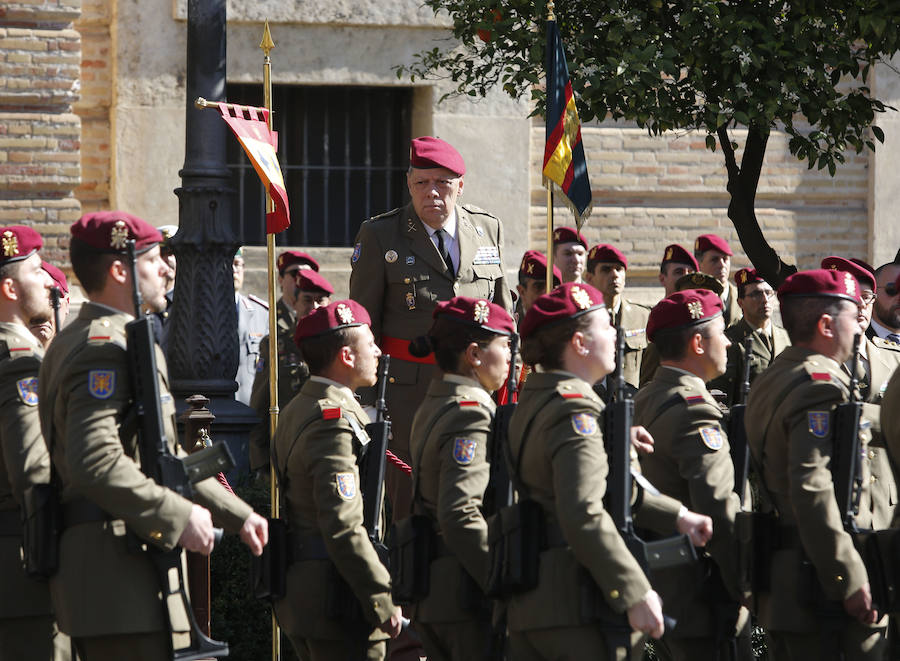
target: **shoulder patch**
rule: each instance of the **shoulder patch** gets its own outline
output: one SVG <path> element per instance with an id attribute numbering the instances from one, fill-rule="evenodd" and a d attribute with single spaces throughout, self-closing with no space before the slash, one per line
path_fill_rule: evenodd
<path id="1" fill-rule="evenodd" d="M 575 432 L 580 435 L 589 436 L 596 434 L 598 430 L 598 424 L 595 416 L 589 413 L 576 413 L 571 416 L 571 423 Z"/>
<path id="2" fill-rule="evenodd" d="M 718 451 L 723 447 L 724 441 L 721 430 L 715 427 L 702 427 L 699 431 L 703 443 L 709 450 Z"/>
<path id="3" fill-rule="evenodd" d="M 97 399 L 108 399 L 115 393 L 116 383 L 116 372 L 113 370 L 91 370 L 88 374 L 88 389 L 91 396 Z"/>
<path id="4" fill-rule="evenodd" d="M 346 472 L 344 473 L 337 473 L 335 477 L 336 485 L 339 496 L 345 500 L 352 500 L 356 497 L 357 491 L 355 475 L 351 472 Z"/>
<path id="5" fill-rule="evenodd" d="M 826 372 L 811 372 L 810 375 L 811 379 L 815 381 L 831 381 L 831 377 L 830 373 Z"/>
<path id="6" fill-rule="evenodd" d="M 361 243 L 356 243 L 351 257 L 351 263 L 355 263 L 359 260 L 361 252 Z"/>
<path id="7" fill-rule="evenodd" d="M 30 378 L 21 379 L 16 382 L 17 390 L 20 398 L 26 405 L 33 406 L 38 405 L 38 377 L 28 377 Z"/>
<path id="8" fill-rule="evenodd" d="M 471 464 L 474 459 L 477 446 L 477 442 L 473 439 L 459 438 L 454 439 L 453 454 L 453 458 L 457 464 L 465 466 Z"/>
<path id="9" fill-rule="evenodd" d="M 830 413 L 827 411 L 808 411 L 808 431 L 815 437 L 821 439 L 827 437 L 830 427 Z"/>
<path id="10" fill-rule="evenodd" d="M 322 409 L 322 419 L 327 420 L 331 420 L 336 419 L 341 417 L 341 407 L 328 407 Z"/>

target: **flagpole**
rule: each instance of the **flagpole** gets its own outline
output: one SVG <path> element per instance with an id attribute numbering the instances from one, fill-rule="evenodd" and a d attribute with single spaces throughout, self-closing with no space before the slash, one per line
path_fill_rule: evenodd
<path id="1" fill-rule="evenodd" d="M 270 413 L 269 437 L 273 443 L 277 427 L 279 410 L 278 393 L 278 357 L 275 258 L 275 232 L 267 232 L 267 268 L 269 315 L 269 335 L 268 352 Z M 264 51 L 263 78 L 264 106 L 268 111 L 267 123 L 269 131 L 272 131 L 273 124 L 270 52 L 275 46 L 271 36 L 268 21 L 266 19 L 262 40 L 259 47 Z M 275 468 L 270 461 L 270 508 L 272 518 L 278 518 L 280 514 L 280 503 Z M 272 661 L 279 661 L 281 657 L 280 642 L 280 629 L 273 609 L 271 615 L 272 641 Z M 274 212 L 274 202 L 266 186 L 266 215 Z"/>
<path id="2" fill-rule="evenodd" d="M 547 185 L 547 255 L 546 294 L 553 290 L 553 270 L 554 258 L 553 237 L 554 225 L 553 210 L 553 198 L 552 185 L 548 180 Z M 549 0 L 547 7 L 547 21 L 555 21 L 555 16 L 554 11 L 555 5 L 553 0 Z M 545 80 L 549 80 L 549 72 L 545 70 Z M 549 89 L 549 81 L 547 86 Z"/>

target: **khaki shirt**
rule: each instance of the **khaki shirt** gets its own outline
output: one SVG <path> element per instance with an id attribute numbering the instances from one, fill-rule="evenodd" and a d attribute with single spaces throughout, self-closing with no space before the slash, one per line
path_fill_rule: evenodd
<path id="1" fill-rule="evenodd" d="M 769 331 L 763 338 L 764 331 L 754 329 L 743 317 L 726 329 L 725 333 L 732 345 L 727 349 L 727 361 L 725 373 L 708 384 L 709 389 L 718 389 L 726 393 L 726 403 L 729 407 L 739 402 L 746 360 L 743 343 L 747 336 L 751 336 L 750 369 L 750 385 L 767 368 L 774 358 L 791 343 L 786 330 L 771 323 Z"/>
<path id="2" fill-rule="evenodd" d="M 650 308 L 627 300 L 623 298 L 616 316 L 614 325 L 623 327 L 625 347 L 624 360 L 624 377 L 626 382 L 637 388 L 640 382 L 640 370 L 643 356 L 648 345 L 648 340 L 646 334 L 646 327 L 650 312 Z"/>

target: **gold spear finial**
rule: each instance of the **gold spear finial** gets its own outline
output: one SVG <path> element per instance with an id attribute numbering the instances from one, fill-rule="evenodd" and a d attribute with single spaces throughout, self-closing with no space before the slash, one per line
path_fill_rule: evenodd
<path id="1" fill-rule="evenodd" d="M 556 21 L 554 12 L 555 5 L 553 0 L 549 0 L 547 7 L 547 21 Z"/>
<path id="2" fill-rule="evenodd" d="M 269 27 L 268 20 L 266 19 L 264 27 L 264 31 L 263 35 L 262 40 L 259 46 L 264 52 L 264 55 L 268 58 L 270 50 L 274 49 L 275 47 L 274 41 L 272 39 Z"/>

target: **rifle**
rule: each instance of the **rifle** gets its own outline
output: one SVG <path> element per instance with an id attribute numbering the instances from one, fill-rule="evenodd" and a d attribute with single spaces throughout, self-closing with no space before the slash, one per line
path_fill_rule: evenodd
<path id="1" fill-rule="evenodd" d="M 486 518 L 513 503 L 513 488 L 509 472 L 510 463 L 508 444 L 508 433 L 510 421 L 517 405 L 515 401 L 517 389 L 516 366 L 519 338 L 518 334 L 513 334 L 510 339 L 511 360 L 506 385 L 507 403 L 497 407 L 493 421 L 490 448 L 490 470 L 489 487 L 484 497 L 483 508 Z"/>
<path id="2" fill-rule="evenodd" d="M 386 395 L 390 363 L 390 355 L 386 354 L 381 357 L 375 406 L 376 412 L 376 421 L 366 425 L 366 430 L 370 438 L 360 462 L 360 479 L 363 498 L 363 509 L 364 525 L 371 541 L 383 562 L 387 559 L 387 548 L 383 542 L 381 515 L 383 501 L 386 455 L 391 427 L 391 423 L 387 416 Z"/>
<path id="3" fill-rule="evenodd" d="M 730 409 L 727 433 L 734 470 L 734 491 L 738 494 L 741 506 L 744 505 L 746 487 L 748 478 L 750 458 L 745 426 L 746 403 L 750 387 L 750 355 L 752 344 L 752 335 L 748 334 L 743 342 L 744 356 L 744 362 L 742 368 L 742 380 L 739 393 L 738 403 L 734 404 Z"/>
<path id="4" fill-rule="evenodd" d="M 61 329 L 60 326 L 61 322 L 60 315 L 60 297 L 61 295 L 59 287 L 55 286 L 50 288 L 50 300 L 54 315 L 54 336 L 59 333 Z"/>
<path id="5" fill-rule="evenodd" d="M 156 361 L 156 344 L 151 320 L 142 314 L 134 240 L 127 243 L 136 318 L 126 324 L 127 352 L 129 359 L 137 422 L 137 432 L 142 472 L 159 484 L 189 499 L 193 496 L 192 484 L 232 468 L 234 460 L 226 444 L 220 443 L 180 459 L 171 452 L 164 428 Z M 229 656 L 228 643 L 212 640 L 201 631 L 193 614 L 186 588 L 182 567 L 182 549 L 177 547 L 167 551 L 149 543 L 147 552 L 155 567 L 160 581 L 164 607 L 168 610 L 169 598 L 179 598 L 189 619 L 191 644 L 187 647 L 171 650 L 173 661 L 188 661 Z M 177 571 L 178 585 L 173 589 L 169 577 L 172 570 Z M 223 531 L 216 530 L 217 542 Z M 167 618 L 171 634 L 171 618 Z"/>
<path id="6" fill-rule="evenodd" d="M 845 530 L 852 534 L 859 532 L 855 519 L 858 514 L 862 483 L 862 473 L 859 455 L 860 451 L 859 431 L 863 405 L 858 396 L 858 380 L 856 374 L 858 366 L 860 335 L 856 333 L 853 344 L 853 355 L 850 371 L 849 400 L 836 407 L 834 417 L 834 435 L 835 440 L 832 472 L 835 496 Z"/>

